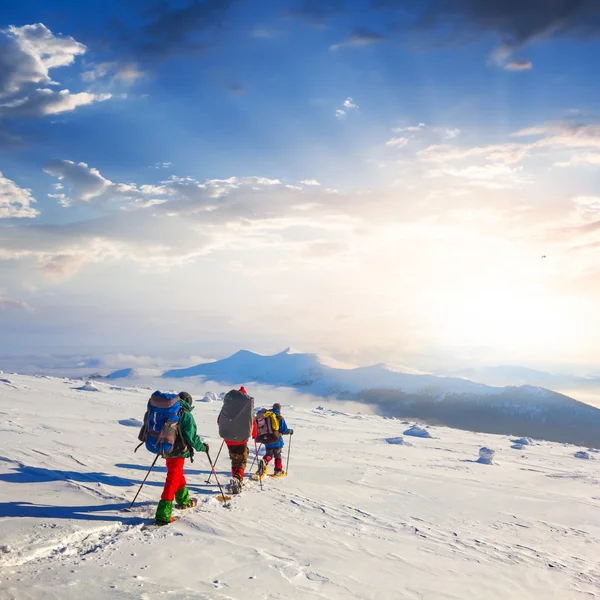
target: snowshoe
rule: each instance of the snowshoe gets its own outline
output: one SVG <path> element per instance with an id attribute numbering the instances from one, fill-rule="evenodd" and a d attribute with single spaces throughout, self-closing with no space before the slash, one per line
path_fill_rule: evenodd
<path id="1" fill-rule="evenodd" d="M 286 476 L 286 472 L 284 470 L 280 469 L 275 469 L 274 473 L 269 477 L 274 478 L 279 478 L 284 477 Z"/>
<path id="2" fill-rule="evenodd" d="M 186 505 L 179 504 L 175 504 L 174 507 L 181 510 L 185 510 L 189 509 L 194 508 L 197 506 L 198 502 L 197 498 L 193 497 L 195 498 L 190 498 L 190 503 Z"/>
<path id="3" fill-rule="evenodd" d="M 230 486 L 230 490 L 232 494 L 236 495 L 241 493 L 242 491 L 242 481 L 236 477 L 235 477 L 231 479 Z"/>
<path id="4" fill-rule="evenodd" d="M 147 524 L 142 527 L 142 530 L 153 530 L 170 524 L 176 521 L 176 517 L 171 517 L 170 522 L 161 521 L 159 520 L 155 520 L 151 523 Z"/>
<path id="5" fill-rule="evenodd" d="M 258 462 L 258 467 L 257 472 L 252 475 L 252 480 L 256 481 L 259 480 L 263 479 L 266 475 L 268 471 L 268 464 L 263 460 L 265 459 L 260 459 Z"/>

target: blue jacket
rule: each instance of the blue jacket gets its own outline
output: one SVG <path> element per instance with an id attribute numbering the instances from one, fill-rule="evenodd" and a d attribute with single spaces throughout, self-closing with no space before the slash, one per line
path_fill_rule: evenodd
<path id="1" fill-rule="evenodd" d="M 280 448 L 284 446 L 283 434 L 286 434 L 288 431 L 288 427 L 285 420 L 281 415 L 279 411 L 275 410 L 272 410 L 273 413 L 276 414 L 279 422 L 279 430 L 282 435 L 278 442 L 271 444 L 266 444 L 265 448 L 271 449 L 276 448 Z"/>

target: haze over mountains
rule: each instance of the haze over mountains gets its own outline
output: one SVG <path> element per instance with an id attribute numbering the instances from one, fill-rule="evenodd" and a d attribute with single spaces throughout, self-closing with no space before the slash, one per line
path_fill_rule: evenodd
<path id="1" fill-rule="evenodd" d="M 426 374 L 405 373 L 385 364 L 354 368 L 330 366 L 329 361 L 314 354 L 297 353 L 289 349 L 270 357 L 242 350 L 223 360 L 196 365 L 190 368 L 165 371 L 163 377 L 169 379 L 196 377 L 234 385 L 251 382 L 275 386 L 289 387 L 318 396 L 357 400 L 370 404 L 381 414 L 402 418 L 415 418 L 463 429 L 493 433 L 503 433 L 536 437 L 555 441 L 600 447 L 600 410 L 559 393 L 541 387 L 529 386 L 493 387 L 457 377 L 442 377 Z"/>

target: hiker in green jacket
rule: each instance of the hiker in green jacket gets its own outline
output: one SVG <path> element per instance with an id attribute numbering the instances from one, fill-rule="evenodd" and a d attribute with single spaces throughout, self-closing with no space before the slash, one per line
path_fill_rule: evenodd
<path id="1" fill-rule="evenodd" d="M 181 409 L 179 415 L 179 430 L 181 439 L 175 442 L 175 451 L 166 458 L 167 475 L 163 492 L 156 511 L 155 519 L 158 524 L 168 524 L 175 520 L 172 516 L 173 503 L 175 499 L 177 508 L 191 508 L 197 506 L 197 499 L 190 497 L 184 474 L 184 463 L 186 458 L 193 458 L 193 451 L 205 452 L 209 451 L 209 445 L 201 440 L 197 433 L 196 422 L 192 414 L 193 406 L 193 400 L 190 394 L 186 392 L 180 392 L 179 396 Z"/>

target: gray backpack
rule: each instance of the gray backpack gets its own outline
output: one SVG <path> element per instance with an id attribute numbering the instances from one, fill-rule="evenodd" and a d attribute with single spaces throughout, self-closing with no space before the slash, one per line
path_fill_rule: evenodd
<path id="1" fill-rule="evenodd" d="M 243 442 L 251 437 L 252 433 L 252 422 L 254 410 L 254 399 L 251 397 L 237 390 L 232 390 L 225 395 L 223 401 L 223 405 L 219 417 L 219 436 L 224 439 L 235 442 Z"/>

